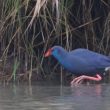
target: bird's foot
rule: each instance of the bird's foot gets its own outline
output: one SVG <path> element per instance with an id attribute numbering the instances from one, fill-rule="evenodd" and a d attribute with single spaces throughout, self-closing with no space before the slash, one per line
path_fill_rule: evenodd
<path id="1" fill-rule="evenodd" d="M 71 86 L 76 85 L 78 85 L 82 83 L 85 78 L 85 75 L 83 75 L 78 77 L 77 77 L 71 81 Z"/>
<path id="2" fill-rule="evenodd" d="M 99 81 L 103 78 L 98 74 L 94 77 L 83 75 L 76 78 L 71 81 L 71 86 L 76 85 L 78 85 L 82 83 L 85 79 L 89 80 L 98 81 Z"/>

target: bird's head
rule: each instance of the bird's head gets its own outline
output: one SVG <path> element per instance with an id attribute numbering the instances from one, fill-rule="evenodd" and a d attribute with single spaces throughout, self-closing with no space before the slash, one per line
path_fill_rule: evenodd
<path id="1" fill-rule="evenodd" d="M 56 57 L 58 57 L 60 55 L 65 53 L 65 50 L 61 47 L 59 46 L 55 46 L 47 50 L 47 52 L 43 55 L 46 57 L 48 57 L 52 55 Z"/>

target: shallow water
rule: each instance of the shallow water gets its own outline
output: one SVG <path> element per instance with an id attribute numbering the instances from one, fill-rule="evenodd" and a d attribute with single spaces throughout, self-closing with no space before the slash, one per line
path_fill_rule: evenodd
<path id="1" fill-rule="evenodd" d="M 0 86 L 0 110 L 110 110 L 110 84 L 100 84 L 86 85 L 82 85 L 75 87 L 66 86 L 50 85 L 38 85 L 36 84 L 32 85 L 22 84 L 18 85 L 14 85 L 10 84 L 11 85 L 4 86 Z"/>

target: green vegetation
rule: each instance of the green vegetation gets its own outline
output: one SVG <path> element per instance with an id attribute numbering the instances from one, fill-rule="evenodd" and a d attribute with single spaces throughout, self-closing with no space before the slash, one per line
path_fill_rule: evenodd
<path id="1" fill-rule="evenodd" d="M 37 77 L 41 76 L 45 78 L 53 75 L 55 71 L 61 72 L 63 69 L 57 69 L 57 64 L 52 67 L 53 63 L 50 65 L 48 65 L 50 59 L 46 62 L 44 58 L 44 53 L 46 49 L 54 45 L 61 45 L 68 50 L 74 49 L 79 47 L 86 48 L 108 55 L 110 54 L 110 26 L 109 28 L 110 14 L 109 10 L 110 4 L 102 0 L 97 1 L 93 0 L 92 1 L 80 0 L 23 0 L 0 0 L 0 57 L 0 71 L 3 76 L 0 75 L 0 79 L 9 81 L 9 79 L 16 80 L 17 75 L 20 75 L 20 77 L 27 78 L 28 82 L 32 80 L 32 75 Z M 50 66 L 54 69 L 50 69 L 49 70 Z"/>

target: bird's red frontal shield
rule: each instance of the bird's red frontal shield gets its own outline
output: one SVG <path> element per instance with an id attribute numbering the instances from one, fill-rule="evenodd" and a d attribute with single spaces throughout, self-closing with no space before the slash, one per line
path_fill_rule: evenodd
<path id="1" fill-rule="evenodd" d="M 44 55 L 45 57 L 49 57 L 51 54 L 52 49 L 48 49 L 48 50 Z"/>

